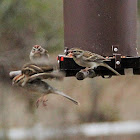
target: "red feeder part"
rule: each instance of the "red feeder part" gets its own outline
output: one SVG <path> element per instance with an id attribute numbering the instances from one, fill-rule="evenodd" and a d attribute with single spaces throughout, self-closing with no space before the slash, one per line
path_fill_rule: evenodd
<path id="1" fill-rule="evenodd" d="M 64 57 L 62 57 L 61 56 L 60 61 L 64 61 Z"/>

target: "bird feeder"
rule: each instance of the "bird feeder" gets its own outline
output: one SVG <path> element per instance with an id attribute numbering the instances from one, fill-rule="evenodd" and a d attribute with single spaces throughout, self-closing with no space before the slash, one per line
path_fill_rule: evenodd
<path id="1" fill-rule="evenodd" d="M 122 75 L 125 75 L 127 69 L 131 69 L 133 74 L 140 74 L 140 57 L 138 57 L 136 40 L 137 40 L 136 34 L 137 22 L 137 0 L 106 0 L 108 1 L 100 0 L 64 0 L 64 44 L 66 48 L 64 53 L 67 54 L 67 50 L 71 48 L 79 48 L 93 52 L 108 58 L 109 57 L 111 61 L 107 61 L 106 63 L 116 70 Z M 72 58 L 68 57 L 65 55 L 59 55 L 58 58 L 61 71 L 65 71 L 67 76 L 74 76 L 80 74 L 79 71 L 86 77 L 88 76 L 93 78 L 98 75 L 104 77 L 107 75 L 110 77 L 115 74 L 103 67 L 99 67 L 92 72 L 85 73 L 80 70 L 84 67 L 79 66 L 74 62 Z M 81 80 L 85 78 L 83 77 L 78 79 Z"/>

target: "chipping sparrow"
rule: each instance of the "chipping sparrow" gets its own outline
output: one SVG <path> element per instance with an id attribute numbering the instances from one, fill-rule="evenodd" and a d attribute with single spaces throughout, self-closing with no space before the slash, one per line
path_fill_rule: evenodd
<path id="1" fill-rule="evenodd" d="M 47 60 L 40 56 L 41 55 L 36 56 L 36 52 L 34 57 L 34 54 L 31 50 L 30 54 L 30 58 L 32 62 L 30 63 L 25 64 L 22 68 L 22 70 L 17 71 L 13 71 L 9 73 L 10 77 L 12 78 L 16 76 L 17 75 L 22 74 L 20 73 L 24 74 L 28 73 L 28 75 L 32 75 L 37 73 L 46 72 L 50 72 L 54 71 L 55 67 L 56 66 L 54 66 L 48 62 L 48 56 L 47 58 L 46 56 Z"/>
<path id="2" fill-rule="evenodd" d="M 36 106 L 38 107 L 40 102 L 42 102 L 43 105 L 46 106 L 47 96 L 47 95 L 52 93 L 57 94 L 63 96 L 68 99 L 70 100 L 77 105 L 79 104 L 78 102 L 69 96 L 60 91 L 59 91 L 51 86 L 46 82 L 41 79 L 55 78 L 59 78 L 57 79 L 61 78 L 61 75 L 57 74 L 47 73 L 38 73 L 40 74 L 35 74 L 31 76 L 29 76 L 29 77 L 24 74 L 18 75 L 17 76 L 13 78 L 12 84 L 15 85 L 23 87 L 26 89 L 30 90 L 29 91 L 41 93 L 43 94 L 36 102 Z"/>
<path id="3" fill-rule="evenodd" d="M 44 48 L 39 45 L 34 45 L 31 51 L 29 56 L 31 61 L 33 62 L 39 60 L 37 61 L 41 60 L 45 60 L 49 58 L 48 51 L 44 49 Z"/>
<path id="4" fill-rule="evenodd" d="M 107 61 L 107 59 L 100 55 L 87 51 L 82 50 L 82 49 L 77 48 L 73 48 L 69 50 L 69 53 L 72 53 L 73 58 L 75 62 L 79 65 L 83 67 L 86 67 L 90 69 L 94 69 L 98 67 L 98 66 L 102 66 L 105 67 L 110 70 L 117 75 L 120 75 L 117 71 L 112 68 L 107 64 L 104 62 L 106 59 Z"/>
<path id="5" fill-rule="evenodd" d="M 33 63 L 37 65 L 42 68 L 42 69 L 46 71 L 47 69 L 47 73 L 49 68 L 50 70 L 48 71 L 51 71 L 51 69 L 54 70 L 58 69 L 57 68 L 56 64 L 52 61 L 54 60 L 50 60 L 49 57 L 48 51 L 46 50 L 42 47 L 38 45 L 37 45 L 33 46 L 33 47 L 31 51 L 29 56 L 31 63 Z"/>

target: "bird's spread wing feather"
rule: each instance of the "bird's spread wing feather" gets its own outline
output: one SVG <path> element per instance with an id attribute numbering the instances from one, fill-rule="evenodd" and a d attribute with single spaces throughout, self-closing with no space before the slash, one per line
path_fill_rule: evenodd
<path id="1" fill-rule="evenodd" d="M 50 72 L 54 70 L 53 66 L 49 65 L 45 65 L 47 66 L 41 66 L 41 68 L 43 71 L 44 72 Z"/>
<path id="2" fill-rule="evenodd" d="M 35 64 L 28 64 L 26 65 L 22 68 L 22 74 L 25 74 L 30 76 L 34 74 L 46 72 L 52 72 L 54 68 L 52 67 L 54 66 L 48 65 L 44 65 L 46 66 L 40 65 L 39 66 Z"/>
<path id="3" fill-rule="evenodd" d="M 56 79 L 61 80 L 63 77 L 64 76 L 60 73 L 37 73 L 39 74 L 35 74 L 31 76 L 30 75 L 28 82 L 30 82 L 36 79 Z"/>
<path id="4" fill-rule="evenodd" d="M 39 72 L 43 72 L 41 68 L 38 66 L 34 64 L 33 64 L 26 66 L 25 69 L 26 67 L 34 69 Z"/>

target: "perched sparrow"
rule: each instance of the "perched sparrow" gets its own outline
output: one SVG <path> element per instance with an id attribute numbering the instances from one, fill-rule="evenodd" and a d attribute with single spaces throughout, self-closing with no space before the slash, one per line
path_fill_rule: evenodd
<path id="1" fill-rule="evenodd" d="M 47 95 L 52 93 L 57 94 L 63 96 L 68 99 L 70 100 L 77 105 L 79 104 L 78 102 L 69 96 L 60 91 L 59 91 L 51 86 L 46 82 L 41 79 L 56 78 L 61 78 L 61 76 L 57 74 L 47 73 L 38 73 L 40 74 L 35 74 L 31 76 L 28 77 L 25 75 L 24 74 L 18 75 L 15 77 L 14 77 L 12 82 L 14 86 L 15 85 L 20 86 L 25 88 L 29 90 L 29 91 L 41 93 L 44 95 L 42 96 L 37 100 L 36 105 L 38 107 L 40 102 L 42 102 L 43 105 L 46 106 L 47 96 Z"/>
<path id="2" fill-rule="evenodd" d="M 34 45 L 31 51 L 29 56 L 31 61 L 34 62 L 38 60 L 38 61 L 41 60 L 45 60 L 49 58 L 48 51 L 44 49 L 44 48 L 39 45 L 35 45 L 35 47 Z"/>
<path id="3" fill-rule="evenodd" d="M 81 49 L 75 48 L 73 48 L 68 51 L 71 53 L 72 53 L 73 58 L 75 62 L 79 65 L 83 67 L 88 67 L 86 68 L 94 69 L 98 67 L 98 66 L 102 66 L 105 67 L 110 70 L 117 75 L 120 75 L 117 71 L 112 68 L 107 64 L 105 62 L 103 62 L 107 59 L 102 56 L 88 51 L 85 51 Z"/>
<path id="4" fill-rule="evenodd" d="M 40 67 L 46 72 L 47 70 L 47 72 L 50 71 L 55 70 L 57 67 L 55 63 L 51 60 L 49 59 L 49 55 L 47 50 L 46 50 L 42 47 L 38 45 L 37 45 L 33 46 L 33 47 L 30 53 L 29 57 L 31 61 L 31 63 L 35 64 Z"/>
<path id="5" fill-rule="evenodd" d="M 48 60 L 49 54 L 48 56 L 48 51 L 41 47 L 42 46 L 36 45 L 34 46 L 33 47 L 30 53 L 29 57 L 32 62 L 32 63 L 27 64 L 22 67 L 22 70 L 14 71 L 10 72 L 9 74 L 10 78 L 12 78 L 22 73 L 27 73 L 31 72 L 31 75 L 36 73 L 45 72 L 53 71 L 53 66 L 50 65 L 46 65 L 45 60 L 46 57 Z M 43 62 L 41 61 L 44 60 Z M 48 62 L 46 63 L 48 64 Z"/>

